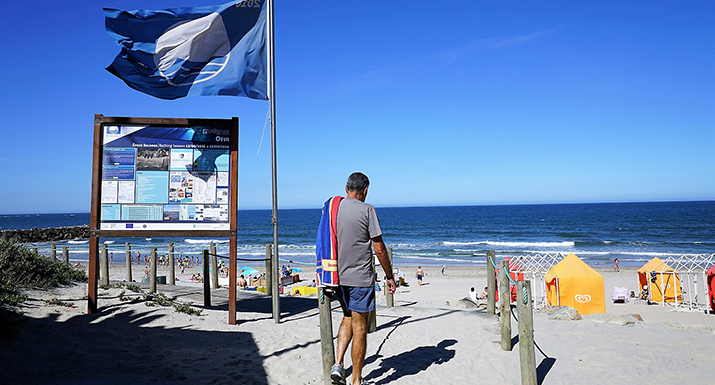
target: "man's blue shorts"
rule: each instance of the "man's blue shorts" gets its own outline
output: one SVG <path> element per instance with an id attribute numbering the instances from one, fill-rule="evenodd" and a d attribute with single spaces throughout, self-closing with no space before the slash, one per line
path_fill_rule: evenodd
<path id="1" fill-rule="evenodd" d="M 365 313 L 369 312 L 375 309 L 375 288 L 373 284 L 369 287 L 362 287 L 340 286 L 337 287 L 335 292 L 338 300 L 343 308 L 354 312 Z"/>

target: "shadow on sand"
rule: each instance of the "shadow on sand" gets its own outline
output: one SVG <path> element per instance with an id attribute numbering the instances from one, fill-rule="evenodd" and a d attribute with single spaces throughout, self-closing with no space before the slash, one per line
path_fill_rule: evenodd
<path id="1" fill-rule="evenodd" d="M 19 326 L 17 335 L 0 340 L 0 359 L 2 370 L 2 383 L 43 384 L 173 384 L 195 384 L 199 383 L 268 385 L 262 357 L 251 333 L 239 330 L 240 324 L 271 317 L 271 299 L 264 296 L 242 297 L 237 303 L 239 324 L 232 330 L 196 330 L 183 321 L 181 326 L 156 326 L 157 322 L 171 313 L 139 303 L 128 309 L 124 303 L 100 307 L 98 314 L 78 314 L 60 319 L 59 313 L 40 318 L 26 318 Z M 281 314 L 284 322 L 290 322 L 292 318 L 305 316 L 309 313 L 317 315 L 317 301 L 313 298 L 283 298 L 281 300 Z M 220 305 L 211 307 L 212 310 L 228 310 L 227 302 L 216 301 Z M 272 354 L 277 355 L 302 346 L 298 345 Z M 203 322 L 200 317 L 195 319 L 196 323 Z"/>

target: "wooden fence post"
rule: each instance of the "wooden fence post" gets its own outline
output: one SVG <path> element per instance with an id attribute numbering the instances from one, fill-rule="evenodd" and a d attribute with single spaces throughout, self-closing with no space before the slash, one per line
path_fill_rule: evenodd
<path id="1" fill-rule="evenodd" d="M 131 282 L 133 281 L 132 272 L 132 266 L 131 247 L 129 242 L 125 242 L 125 260 L 126 276 L 126 280 L 127 282 Z"/>
<path id="2" fill-rule="evenodd" d="M 69 263 L 69 250 L 68 246 L 63 246 L 63 262 L 65 263 Z"/>
<path id="3" fill-rule="evenodd" d="M 517 312 L 518 316 L 519 350 L 521 373 L 522 385 L 537 385 L 537 379 L 534 347 L 533 326 L 533 315 L 531 289 L 530 281 L 517 281 Z"/>
<path id="4" fill-rule="evenodd" d="M 376 313 L 377 307 L 375 306 L 373 310 L 369 312 L 367 329 L 367 333 L 372 333 L 377 331 L 377 326 Z M 376 272 L 375 265 L 375 259 L 373 256 L 372 261 L 372 268 L 373 272 Z M 377 274 L 375 274 L 374 279 L 375 279 Z"/>
<path id="5" fill-rule="evenodd" d="M 487 254 L 487 314 L 494 316 L 496 313 L 496 290 L 495 255 L 495 251 L 488 251 Z"/>
<path id="6" fill-rule="evenodd" d="M 102 285 L 109 285 L 109 269 L 108 250 L 106 244 L 102 244 L 101 249 L 101 265 Z"/>
<path id="7" fill-rule="evenodd" d="M 386 303 L 388 308 L 394 307 L 394 294 L 392 294 L 388 293 L 388 289 L 386 283 L 385 285 Z M 392 248 L 388 248 L 388 257 L 390 262 L 390 266 L 393 266 L 393 250 Z"/>
<path id="8" fill-rule="evenodd" d="M 53 262 L 58 262 L 56 250 L 56 243 L 51 243 L 51 258 Z"/>
<path id="9" fill-rule="evenodd" d="M 157 289 L 157 268 L 156 264 L 157 260 L 156 256 L 157 256 L 156 252 L 157 248 L 153 247 L 150 254 L 150 293 L 156 293 Z"/>
<path id="10" fill-rule="evenodd" d="M 203 286 L 204 290 L 204 306 L 207 307 L 211 306 L 210 280 L 208 250 L 203 250 L 202 257 L 204 276 Z"/>
<path id="11" fill-rule="evenodd" d="M 265 287 L 266 291 L 266 295 L 271 296 L 273 287 L 272 282 L 273 277 L 272 258 L 272 244 L 266 244 L 265 253 L 266 259 L 265 263 L 266 273 L 265 281 L 266 283 Z"/>
<path id="12" fill-rule="evenodd" d="M 174 243 L 172 242 L 173 243 L 169 243 L 169 253 L 168 257 L 169 271 L 169 276 L 168 278 L 170 282 L 168 283 L 171 285 L 175 285 L 175 266 L 174 247 Z"/>
<path id="13" fill-rule="evenodd" d="M 500 316 L 501 332 L 501 346 L 503 350 L 511 351 L 512 347 L 511 338 L 511 316 L 510 312 L 511 308 L 511 300 L 509 280 L 508 276 L 509 266 L 509 261 L 504 260 L 500 262 L 499 283 Z"/>
<path id="14" fill-rule="evenodd" d="M 211 258 L 211 279 L 212 283 L 211 288 L 215 289 L 219 288 L 218 277 L 218 268 L 216 252 L 216 246 L 214 242 L 210 242 Z"/>
<path id="15" fill-rule="evenodd" d="M 332 381 L 330 377 L 330 373 L 332 366 L 335 362 L 335 352 L 333 338 L 333 330 L 331 308 L 331 296 L 327 294 L 325 288 L 319 288 L 319 313 L 320 327 L 321 349 L 323 372 L 324 381 L 325 385 L 331 385 Z"/>

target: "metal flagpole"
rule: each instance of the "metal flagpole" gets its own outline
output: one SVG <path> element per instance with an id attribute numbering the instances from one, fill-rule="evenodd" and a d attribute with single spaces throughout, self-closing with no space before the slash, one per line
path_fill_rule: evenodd
<path id="1" fill-rule="evenodd" d="M 278 224 L 277 215 L 278 205 L 276 143 L 276 109 L 275 86 L 275 51 L 274 28 L 274 0 L 268 0 L 268 71 L 270 111 L 271 135 L 271 158 L 272 180 L 272 214 L 273 236 L 272 273 L 272 301 L 273 317 L 276 324 L 280 323 L 280 303 L 278 287 L 278 282 L 281 276 L 277 273 L 279 248 L 278 247 Z"/>

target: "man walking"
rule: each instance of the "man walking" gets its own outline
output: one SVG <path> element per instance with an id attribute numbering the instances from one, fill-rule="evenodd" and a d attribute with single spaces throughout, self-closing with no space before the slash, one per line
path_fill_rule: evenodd
<path id="1" fill-rule="evenodd" d="M 335 384 L 345 384 L 344 356 L 352 339 L 351 357 L 352 361 L 352 385 L 362 384 L 362 372 L 366 351 L 368 316 L 371 311 L 375 309 L 375 275 L 372 252 L 373 247 L 387 278 L 388 293 L 394 293 L 396 287 L 386 247 L 382 239 L 382 233 L 374 206 L 365 203 L 370 181 L 366 175 L 356 172 L 349 176 L 345 188 L 347 195 L 340 204 L 337 216 L 338 269 L 339 285 L 336 289 L 336 296 L 341 305 L 344 315 L 338 334 L 337 363 L 331 368 L 331 379 Z"/>

